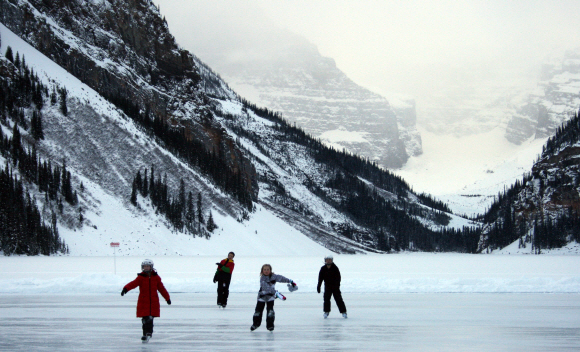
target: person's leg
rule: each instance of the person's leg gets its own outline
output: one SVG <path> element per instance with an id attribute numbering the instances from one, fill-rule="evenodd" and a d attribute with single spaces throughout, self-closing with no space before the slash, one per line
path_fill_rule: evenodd
<path id="1" fill-rule="evenodd" d="M 333 295 L 336 303 L 341 314 L 347 312 L 344 301 L 343 300 L 340 289 L 338 288 L 337 288 L 333 290 Z"/>
<path id="2" fill-rule="evenodd" d="M 223 306 L 225 307 L 227 304 L 228 299 L 229 295 L 229 290 L 230 280 L 225 280 L 223 283 L 222 299 L 221 301 Z"/>
<path id="3" fill-rule="evenodd" d="M 145 316 L 147 317 L 142 317 L 142 323 L 143 333 L 144 337 L 146 335 L 151 336 L 153 332 L 153 328 L 154 324 L 153 323 L 153 318 L 155 317 L 149 316 Z"/>
<path id="4" fill-rule="evenodd" d="M 257 328 L 258 327 L 261 325 L 262 319 L 262 314 L 266 303 L 261 301 L 258 301 L 256 306 L 254 315 L 253 316 L 253 327 Z"/>
<path id="5" fill-rule="evenodd" d="M 272 301 L 267 302 L 267 319 L 266 317 L 267 329 L 269 330 L 273 330 L 274 328 L 275 313 L 273 309 L 274 304 L 274 300 L 270 300 Z"/>
<path id="6" fill-rule="evenodd" d="M 218 280 L 217 287 L 217 305 L 222 305 L 223 299 L 223 282 L 220 280 Z"/>
<path id="7" fill-rule="evenodd" d="M 330 299 L 332 295 L 332 290 L 326 287 L 325 286 L 324 295 L 324 299 L 323 310 L 325 313 L 329 313 L 331 310 L 331 306 Z"/>

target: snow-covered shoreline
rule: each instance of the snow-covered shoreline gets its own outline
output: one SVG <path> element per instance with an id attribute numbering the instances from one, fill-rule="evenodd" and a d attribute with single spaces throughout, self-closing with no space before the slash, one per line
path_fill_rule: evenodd
<path id="1" fill-rule="evenodd" d="M 580 256 L 572 255 L 525 256 L 521 255 L 475 255 L 461 254 L 404 253 L 389 255 L 335 255 L 335 262 L 342 272 L 342 291 L 346 293 L 580 293 Z M 64 294 L 119 293 L 124 284 L 134 279 L 143 257 L 0 257 L 0 265 L 4 275 L 0 282 L 0 294 Z M 322 258 L 311 256 L 263 256 L 253 257 L 238 254 L 230 292 L 255 292 L 258 287 L 259 267 L 265 263 L 270 263 L 275 271 L 298 282 L 300 289 L 296 294 L 316 292 L 318 269 L 322 266 Z M 216 262 L 224 258 L 217 256 L 165 256 L 152 258 L 169 292 L 194 293 L 214 293 L 216 288 L 212 281 Z M 285 285 L 279 285 L 282 292 L 288 291 Z"/>

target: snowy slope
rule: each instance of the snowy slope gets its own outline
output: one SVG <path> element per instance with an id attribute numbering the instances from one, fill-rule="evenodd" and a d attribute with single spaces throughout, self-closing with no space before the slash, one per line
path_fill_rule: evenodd
<path id="1" fill-rule="evenodd" d="M 491 204 L 495 196 L 505 188 L 510 186 L 525 173 L 530 171 L 533 164 L 542 150 L 542 146 L 548 138 L 540 139 L 531 139 L 518 146 L 509 142 L 503 137 L 504 131 L 500 126 L 488 132 L 468 136 L 452 137 L 446 137 L 426 131 L 421 131 L 424 145 L 424 154 L 418 157 L 411 158 L 407 164 L 400 170 L 394 171 L 413 185 L 414 191 L 430 193 L 448 204 L 455 214 L 475 215 L 484 213 Z"/>
<path id="2" fill-rule="evenodd" d="M 125 139 L 126 147 L 136 151 L 130 157 L 136 159 L 145 158 L 144 165 L 155 160 L 172 164 L 182 170 L 182 176 L 200 180 L 202 177 L 170 156 L 113 106 L 94 91 L 18 37 L 0 23 L 1 46 L 0 50 L 3 54 L 8 46 L 25 58 L 27 63 L 49 88 L 55 85 L 66 87 L 69 93 L 69 107 L 71 111 L 68 118 L 58 114 L 55 108 L 49 106 L 44 108 L 46 138 L 39 149 L 45 151 L 44 158 L 50 158 L 63 152 L 67 154 L 67 164 L 78 183 L 82 181 L 86 191 L 79 195 L 85 210 L 84 216 L 88 225 L 79 230 L 60 226 L 59 232 L 69 246 L 72 255 L 111 255 L 109 243 L 113 241 L 123 243 L 119 251 L 124 255 L 175 255 L 220 254 L 231 250 L 255 254 L 278 253 L 311 253 L 322 254 L 326 250 L 266 210 L 259 208 L 249 221 L 240 223 L 219 211 L 214 211 L 213 215 L 219 228 L 211 239 L 196 238 L 180 233 L 172 233 L 163 219 L 152 211 L 138 211 L 129 204 L 127 197 L 118 197 L 118 191 L 130 189 L 130 175 L 124 170 L 115 170 L 115 164 L 106 160 L 127 157 L 111 150 L 119 145 L 110 146 L 105 138 L 98 140 L 89 136 L 84 128 L 103 129 L 101 134 L 106 135 L 108 129 L 112 135 L 136 136 L 143 144 L 138 146 L 131 140 Z M 67 149 L 60 140 L 54 140 L 63 133 L 84 136 L 91 141 L 86 146 L 78 145 L 76 155 L 69 154 L 76 148 Z M 105 175 L 95 174 L 95 169 L 82 169 L 83 159 L 88 156 L 93 157 L 96 151 L 98 158 L 103 157 L 109 169 Z M 78 123 L 83 121 L 82 110 L 88 107 L 93 111 L 93 119 L 84 126 Z M 116 177 L 121 184 L 110 181 Z"/>

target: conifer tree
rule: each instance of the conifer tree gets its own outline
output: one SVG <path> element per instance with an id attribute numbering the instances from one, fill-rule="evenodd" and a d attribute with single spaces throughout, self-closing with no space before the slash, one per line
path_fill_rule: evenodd
<path id="1" fill-rule="evenodd" d="M 190 191 L 188 194 L 187 206 L 186 217 L 185 215 L 186 221 L 186 227 L 190 232 L 190 233 L 194 234 L 196 229 L 195 226 L 195 209 L 192 192 Z"/>
<path id="2" fill-rule="evenodd" d="M 19 54 L 17 51 L 16 56 L 14 61 L 14 65 L 16 66 L 16 68 L 20 69 L 20 59 Z"/>
<path id="3" fill-rule="evenodd" d="M 10 62 L 14 63 L 14 60 L 12 48 L 9 46 L 7 46 L 7 50 L 6 51 L 5 56 Z"/>
<path id="4" fill-rule="evenodd" d="M 143 197 L 148 197 L 149 193 L 148 175 L 148 171 L 147 168 L 145 168 L 144 173 L 142 189 L 142 193 Z"/>
<path id="5" fill-rule="evenodd" d="M 137 204 L 137 189 L 138 189 L 136 181 L 135 180 L 132 184 L 132 190 L 130 200 L 130 201 L 135 207 Z"/>
<path id="6" fill-rule="evenodd" d="M 200 224 L 205 224 L 205 221 L 203 216 L 202 203 L 202 197 L 201 193 L 198 193 L 197 203 L 198 227 L 202 225 Z"/>
<path id="7" fill-rule="evenodd" d="M 21 136 L 20 131 L 16 123 L 15 123 L 13 127 L 12 135 L 12 151 L 11 149 L 13 160 L 13 164 L 16 165 L 19 160 L 20 156 L 22 152 L 22 147 Z"/>
<path id="8" fill-rule="evenodd" d="M 136 188 L 143 196 L 143 186 L 141 174 L 139 169 L 138 171 L 133 183 L 134 183 L 133 188 Z"/>
<path id="9" fill-rule="evenodd" d="M 57 101 L 57 96 L 56 89 L 53 85 L 53 89 L 51 94 L 50 95 L 50 99 L 51 105 L 56 105 Z"/>
<path id="10" fill-rule="evenodd" d="M 36 140 L 44 139 L 44 135 L 42 125 L 42 120 L 40 112 L 36 110 L 34 110 L 31 119 L 31 133 L 32 137 Z"/>
<path id="11" fill-rule="evenodd" d="M 218 227 L 215 223 L 213 219 L 213 216 L 211 211 L 210 209 L 209 216 L 206 227 L 209 232 L 213 232 L 214 230 L 218 228 Z"/>
<path id="12" fill-rule="evenodd" d="M 62 88 L 60 91 L 60 109 L 62 114 L 66 116 L 68 115 L 68 109 L 66 100 L 67 98 L 67 93 L 68 95 L 66 88 Z"/>

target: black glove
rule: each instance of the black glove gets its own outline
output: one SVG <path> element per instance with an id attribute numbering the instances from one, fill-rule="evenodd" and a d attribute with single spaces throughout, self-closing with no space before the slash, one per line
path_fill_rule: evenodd
<path id="1" fill-rule="evenodd" d="M 121 296 L 123 296 L 129 291 L 125 288 L 124 287 L 121 293 Z"/>
<path id="2" fill-rule="evenodd" d="M 220 263 L 216 263 L 216 266 L 217 264 L 220 269 L 223 265 Z"/>
<path id="3" fill-rule="evenodd" d="M 321 293 L 321 287 L 319 286 L 317 286 L 317 292 L 320 293 Z"/>
<path id="4" fill-rule="evenodd" d="M 169 300 L 171 299 L 167 300 L 167 304 L 170 305 L 171 305 L 171 300 Z"/>
<path id="5" fill-rule="evenodd" d="M 214 277 L 213 282 L 214 283 L 218 282 L 217 281 Z"/>

